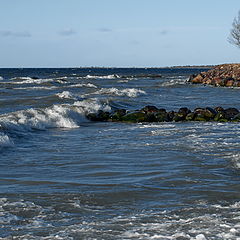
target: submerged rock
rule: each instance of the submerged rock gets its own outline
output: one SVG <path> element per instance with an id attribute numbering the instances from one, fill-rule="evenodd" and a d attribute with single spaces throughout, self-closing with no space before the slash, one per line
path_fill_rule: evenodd
<path id="1" fill-rule="evenodd" d="M 143 112 L 146 113 L 155 113 L 159 111 L 159 109 L 158 108 L 154 106 L 148 106 L 150 105 L 146 106 L 140 110 Z"/>
<path id="2" fill-rule="evenodd" d="M 123 122 L 130 122 L 134 123 L 143 122 L 148 122 L 147 114 L 143 113 L 145 112 L 138 111 L 137 112 L 129 113 L 123 116 L 122 119 Z"/>
<path id="3" fill-rule="evenodd" d="M 194 110 L 195 115 L 194 120 L 197 121 L 206 121 L 213 120 L 216 115 L 217 115 L 217 111 L 212 108 L 208 107 L 206 108 L 198 108 Z"/>
<path id="4" fill-rule="evenodd" d="M 190 113 L 191 113 L 191 110 L 187 109 L 189 108 L 183 107 L 179 109 L 177 113 L 174 114 L 173 121 L 178 122 L 178 121 L 182 121 L 186 120 L 186 116 Z"/>
<path id="5" fill-rule="evenodd" d="M 192 111 L 186 107 L 180 108 L 177 112 L 173 111 L 167 112 L 164 108 L 158 109 L 157 107 L 148 105 L 143 108 L 139 110 L 133 111 L 132 112 L 125 109 L 117 109 L 111 113 L 100 110 L 95 113 L 90 113 L 85 116 L 92 121 L 100 121 L 123 122 L 135 123 L 148 122 L 169 122 L 192 121 L 207 121 L 230 122 L 228 121 L 236 122 L 240 122 L 240 113 L 238 109 L 234 108 L 229 108 L 225 109 L 219 106 L 214 108 L 209 107 L 203 108 L 197 108 Z"/>
<path id="6" fill-rule="evenodd" d="M 218 65 L 206 72 L 202 72 L 199 74 L 190 76 L 188 82 L 195 84 L 204 84 L 217 86 L 232 87 L 240 87 L 240 64 L 224 64 L 222 65 Z"/>
<path id="7" fill-rule="evenodd" d="M 87 118 L 92 121 L 108 121 L 110 117 L 110 113 L 109 112 L 105 112 L 101 110 L 100 110 L 96 113 L 90 113 L 86 115 Z"/>
<path id="8" fill-rule="evenodd" d="M 124 109 L 117 109 L 117 111 L 116 109 L 110 117 L 112 121 L 122 121 L 122 117 L 126 115 L 127 111 Z"/>
<path id="9" fill-rule="evenodd" d="M 228 108 L 224 110 L 225 118 L 228 120 L 232 120 L 235 116 L 239 114 L 239 110 L 235 108 Z"/>

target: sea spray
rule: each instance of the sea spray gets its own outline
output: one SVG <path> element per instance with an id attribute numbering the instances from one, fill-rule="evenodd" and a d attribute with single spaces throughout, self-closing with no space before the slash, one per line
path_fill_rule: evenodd
<path id="1" fill-rule="evenodd" d="M 85 114 L 89 112 L 95 112 L 101 109 L 105 110 L 111 110 L 110 106 L 106 103 L 102 103 L 97 99 L 89 99 L 82 101 L 77 101 L 73 104 L 64 104 L 54 105 L 50 107 L 37 109 L 33 109 L 33 108 L 25 110 L 10 113 L 2 115 L 0 115 L 0 123 L 2 128 L 6 130 L 28 131 L 34 129 L 44 130 L 50 128 L 78 128 L 82 122 L 86 122 Z"/>
<path id="2" fill-rule="evenodd" d="M 132 98 L 134 98 L 140 95 L 145 95 L 146 93 L 145 91 L 138 89 L 133 88 L 119 89 L 113 87 L 111 88 L 103 88 L 93 93 L 96 94 L 103 94 L 117 96 L 126 96 Z"/>

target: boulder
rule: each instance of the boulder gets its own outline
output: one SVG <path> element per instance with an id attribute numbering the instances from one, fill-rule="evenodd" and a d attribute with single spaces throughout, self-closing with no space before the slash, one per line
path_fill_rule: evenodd
<path id="1" fill-rule="evenodd" d="M 228 120 L 232 120 L 235 116 L 239 114 L 239 110 L 235 108 L 228 108 L 224 110 L 224 114 L 226 119 Z"/>
<path id="2" fill-rule="evenodd" d="M 204 120 L 206 121 L 213 120 L 217 113 L 216 110 L 213 109 L 209 107 L 205 108 L 197 108 L 194 110 L 195 116 L 194 120 L 199 121 L 200 119 L 200 121 Z"/>
<path id="3" fill-rule="evenodd" d="M 123 122 L 130 122 L 134 123 L 143 122 L 148 122 L 147 115 L 144 113 L 140 111 L 136 111 L 136 112 L 129 113 L 123 116 L 121 117 L 123 118 L 121 118 Z"/>
<path id="4" fill-rule="evenodd" d="M 214 117 L 214 121 L 225 122 L 229 121 L 225 118 L 225 116 L 224 112 L 218 112 L 216 116 Z"/>
<path id="5" fill-rule="evenodd" d="M 100 110 L 96 113 L 90 113 L 86 115 L 87 118 L 92 121 L 108 121 L 110 117 L 110 113 L 109 112 L 105 112 L 101 110 Z"/>
<path id="6" fill-rule="evenodd" d="M 224 109 L 220 106 L 217 107 L 216 106 L 214 110 L 218 113 L 220 112 L 224 112 Z"/>
<path id="7" fill-rule="evenodd" d="M 236 122 L 240 122 L 240 111 L 235 108 L 229 108 L 225 109 L 220 106 L 213 109 L 209 107 L 203 108 L 197 108 L 192 112 L 189 108 L 185 107 L 180 108 L 177 112 L 173 111 L 167 112 L 166 109 L 159 109 L 154 106 L 147 106 L 138 111 L 130 112 L 125 109 L 117 109 L 111 113 L 100 110 L 95 113 L 90 113 L 86 114 L 87 118 L 92 121 L 101 121 L 124 122 L 136 123 L 145 122 L 165 122 L 196 121 L 208 121 L 229 122 L 231 121 Z"/>
<path id="8" fill-rule="evenodd" d="M 193 78 L 189 81 L 192 81 L 190 82 L 195 84 L 202 83 L 203 83 L 204 78 L 203 77 L 201 74 L 199 74 L 194 78 Z"/>
<path id="9" fill-rule="evenodd" d="M 173 111 L 171 111 L 167 113 L 167 121 L 169 122 L 173 121 L 173 119 L 176 113 Z"/>
<path id="10" fill-rule="evenodd" d="M 189 108 L 183 107 L 179 109 L 177 113 L 174 114 L 173 121 L 177 122 L 186 120 L 186 116 L 190 113 L 191 113 L 191 110 L 187 109 Z"/>
<path id="11" fill-rule="evenodd" d="M 157 122 L 165 122 L 169 121 L 168 114 L 166 111 L 160 111 L 156 113 L 155 116 Z"/>
<path id="12" fill-rule="evenodd" d="M 232 121 L 235 122 L 240 122 L 240 113 L 239 113 L 233 117 Z"/>
<path id="13" fill-rule="evenodd" d="M 151 113 L 158 112 L 159 109 L 157 107 L 148 105 L 149 106 L 146 106 L 140 110 L 143 112 L 146 113 Z"/>
<path id="14" fill-rule="evenodd" d="M 127 112 L 126 109 L 118 109 L 116 110 L 112 113 L 110 117 L 112 121 L 122 121 L 122 117 L 125 115 L 126 115 Z"/>
<path id="15" fill-rule="evenodd" d="M 186 121 L 194 121 L 195 115 L 195 114 L 196 113 L 193 112 L 189 113 L 186 117 Z"/>
<path id="16" fill-rule="evenodd" d="M 190 76 L 188 82 L 190 82 L 194 84 L 204 84 L 217 86 L 232 87 L 240 87 L 240 64 L 225 64 L 221 65 L 218 65 L 206 72 L 202 72 L 199 74 Z"/>

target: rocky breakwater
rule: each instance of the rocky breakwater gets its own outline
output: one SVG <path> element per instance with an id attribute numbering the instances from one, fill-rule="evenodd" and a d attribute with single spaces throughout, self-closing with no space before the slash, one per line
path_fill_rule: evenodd
<path id="1" fill-rule="evenodd" d="M 204 84 L 217 86 L 228 87 L 240 87 L 240 64 L 222 64 L 224 65 L 220 65 L 216 66 L 208 71 L 199 73 L 200 74 L 195 75 L 191 75 L 188 81 L 189 82 L 195 84 Z"/>
<path id="2" fill-rule="evenodd" d="M 211 107 L 201 108 L 197 108 L 192 111 L 186 107 L 182 107 L 177 111 L 167 111 L 166 109 L 158 108 L 154 106 L 146 106 L 139 110 L 133 111 L 129 111 L 125 109 L 118 109 L 112 112 L 107 112 L 100 110 L 96 113 L 88 113 L 86 116 L 89 120 L 94 121 L 124 122 L 130 123 L 153 122 L 169 122 L 192 121 L 206 121 L 229 122 L 240 122 L 240 113 L 238 109 L 234 108 L 229 108 L 225 109 L 221 107 L 209 108 Z"/>

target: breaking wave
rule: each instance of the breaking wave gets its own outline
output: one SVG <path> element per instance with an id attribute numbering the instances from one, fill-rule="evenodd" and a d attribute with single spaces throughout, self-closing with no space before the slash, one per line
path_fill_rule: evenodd
<path id="1" fill-rule="evenodd" d="M 169 87 L 179 85 L 185 85 L 187 80 L 186 78 L 176 78 L 178 79 L 174 78 L 176 79 L 172 79 L 168 81 L 161 83 L 160 86 L 165 87 Z"/>
<path id="2" fill-rule="evenodd" d="M 33 108 L 25 110 L 18 111 L 6 114 L 0 115 L 0 146 L 7 146 L 12 145 L 12 141 L 9 134 L 13 133 L 17 134 L 20 132 L 27 132 L 37 130 L 46 130 L 52 128 L 79 128 L 81 124 L 88 121 L 85 116 L 88 112 L 96 112 L 99 110 L 110 111 L 111 109 L 107 102 L 102 102 L 97 99 L 89 99 L 81 101 L 77 101 L 73 104 L 52 105 L 51 107 L 35 109 Z M 68 97 L 69 92 L 63 92 L 62 95 Z"/>
<path id="3" fill-rule="evenodd" d="M 43 79 L 39 78 L 23 77 L 17 77 L 15 78 L 11 78 L 12 82 L 8 82 L 6 83 L 17 84 L 40 84 L 52 82 L 59 83 L 66 83 L 67 79 L 67 77 L 57 78 L 49 78 Z"/>
<path id="4" fill-rule="evenodd" d="M 91 79 L 113 79 L 120 78 L 120 76 L 116 74 L 111 74 L 113 75 L 105 75 L 101 76 L 97 75 L 88 75 L 84 78 Z"/>
<path id="5" fill-rule="evenodd" d="M 56 105 L 47 108 L 37 109 L 29 109 L 6 114 L 0 116 L 0 125 L 2 129 L 7 130 L 9 129 L 24 130 L 36 129 L 43 130 L 50 128 L 74 128 L 79 127 L 80 122 L 86 121 L 85 114 L 89 112 L 95 112 L 101 109 L 106 110 L 112 109 L 107 104 L 103 104 L 96 99 L 89 99 L 82 101 L 78 101 L 71 105 L 70 104 Z M 65 93 L 66 95 L 69 93 Z"/>
<path id="6" fill-rule="evenodd" d="M 81 83 L 72 85 L 68 86 L 70 87 L 80 87 L 95 88 L 99 88 L 97 86 L 91 83 L 85 83 L 87 84 Z"/>
<path id="7" fill-rule="evenodd" d="M 55 95 L 62 99 L 75 99 L 75 96 L 71 93 L 68 91 L 63 91 L 62 93 L 58 93 Z"/>
<path id="8" fill-rule="evenodd" d="M 0 149 L 4 147 L 8 147 L 13 145 L 13 143 L 10 139 L 9 136 L 5 135 L 4 133 L 0 133 Z"/>
<path id="9" fill-rule="evenodd" d="M 122 96 L 133 97 L 131 98 L 136 97 L 142 94 L 146 95 L 146 92 L 142 90 L 133 88 L 121 89 L 122 90 L 115 88 L 103 88 L 93 94 L 103 94 L 119 96 Z"/>

